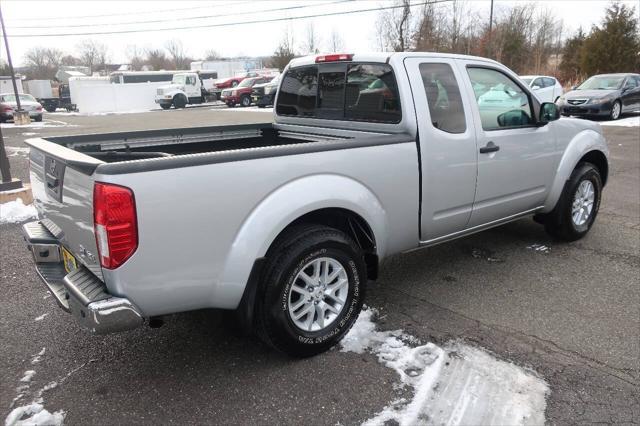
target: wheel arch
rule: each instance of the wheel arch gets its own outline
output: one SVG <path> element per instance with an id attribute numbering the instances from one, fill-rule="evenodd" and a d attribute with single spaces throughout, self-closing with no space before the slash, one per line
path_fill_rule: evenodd
<path id="1" fill-rule="evenodd" d="M 570 142 L 565 149 L 557 168 L 555 176 L 544 205 L 543 213 L 548 213 L 553 209 L 560 198 L 566 182 L 570 178 L 571 174 L 578 164 L 585 161 L 593 164 L 598 168 L 603 180 L 603 187 L 607 180 L 609 171 L 608 160 L 608 148 L 605 140 L 601 133 L 590 129 L 579 132 Z"/>
<path id="2" fill-rule="evenodd" d="M 232 244 L 217 286 L 217 291 L 229 291 L 233 294 L 237 304 L 251 286 L 251 282 L 255 275 L 256 264 L 262 264 L 269 254 L 269 250 L 277 240 L 290 227 L 303 223 L 316 223 L 334 227 L 348 233 L 364 250 L 368 273 L 373 279 L 377 274 L 378 259 L 384 257 L 386 247 L 387 227 L 387 219 L 385 209 L 372 191 L 356 180 L 342 175 L 328 175 L 324 174 L 303 177 L 284 184 L 259 202 L 245 220 L 238 232 Z"/>

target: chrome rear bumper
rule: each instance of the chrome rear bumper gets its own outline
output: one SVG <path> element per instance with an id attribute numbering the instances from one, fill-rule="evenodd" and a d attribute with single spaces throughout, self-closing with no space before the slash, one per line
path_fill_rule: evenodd
<path id="1" fill-rule="evenodd" d="M 105 284 L 83 266 L 68 274 L 65 270 L 60 254 L 60 243 L 50 231 L 39 221 L 34 221 L 23 225 L 22 232 L 28 247 L 34 258 L 37 273 L 54 297 L 62 309 L 72 314 L 81 325 L 96 334 L 104 334 L 132 329 L 144 324 L 144 318 L 140 311 L 126 298 L 116 297 L 109 294 Z"/>

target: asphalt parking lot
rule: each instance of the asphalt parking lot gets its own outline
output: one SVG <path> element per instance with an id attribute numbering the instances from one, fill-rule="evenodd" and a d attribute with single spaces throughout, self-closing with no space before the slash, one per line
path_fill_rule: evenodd
<path id="1" fill-rule="evenodd" d="M 550 424 L 639 423 L 640 415 L 640 127 L 605 126 L 604 131 L 611 149 L 611 171 L 596 224 L 586 238 L 571 244 L 553 242 L 541 227 L 528 218 L 461 240 L 391 258 L 384 265 L 379 280 L 370 284 L 367 304 L 379 310 L 378 327 L 385 330 L 402 329 L 424 342 L 464 341 L 492 351 L 497 357 L 534 370 L 550 384 L 546 415 Z M 332 351 L 310 359 L 294 360 L 273 352 L 253 338 L 234 335 L 219 311 L 200 311 L 169 317 L 161 329 L 142 328 L 117 335 L 90 336 L 55 305 L 36 275 L 16 224 L 0 224 L 0 407 L 5 418 L 13 406 L 30 402 L 39 388 L 47 411 L 65 410 L 65 424 L 358 424 L 372 417 L 402 393 L 395 372 L 379 363 L 373 355 Z M 28 160 L 23 139 L 38 136 L 271 121 L 270 113 L 256 109 L 199 109 L 100 116 L 46 115 L 43 126 L 2 129 L 14 175 L 28 181 Z M 17 390 L 26 370 L 35 371 L 29 387 Z"/>

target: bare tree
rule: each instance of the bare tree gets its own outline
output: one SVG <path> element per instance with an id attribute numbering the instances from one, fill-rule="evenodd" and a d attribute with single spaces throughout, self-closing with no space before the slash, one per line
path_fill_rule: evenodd
<path id="1" fill-rule="evenodd" d="M 287 28 L 284 32 L 281 40 L 273 55 L 270 59 L 269 64 L 270 67 L 277 68 L 281 71 L 285 68 L 288 63 L 296 56 L 293 46 L 294 46 L 294 39 L 291 31 Z"/>
<path id="2" fill-rule="evenodd" d="M 61 63 L 62 58 L 64 54 L 61 50 L 53 48 L 36 47 L 28 50 L 24 57 L 26 65 L 30 68 L 31 77 L 35 79 L 53 79 L 57 68 Z"/>
<path id="3" fill-rule="evenodd" d="M 106 45 L 95 40 L 88 39 L 80 42 L 77 47 L 79 53 L 78 58 L 82 65 L 89 67 L 91 72 L 99 70 L 104 70 L 107 61 L 108 53 L 108 49 Z"/>
<path id="4" fill-rule="evenodd" d="M 187 69 L 189 66 L 189 59 L 186 54 L 182 41 L 178 39 L 173 39 L 165 42 L 165 48 L 168 52 L 171 59 L 176 69 Z"/>
<path id="5" fill-rule="evenodd" d="M 204 59 L 208 61 L 213 61 L 222 59 L 222 57 L 219 53 L 219 52 L 213 49 L 207 49 L 205 52 Z"/>
<path id="6" fill-rule="evenodd" d="M 144 53 L 142 49 L 135 44 L 131 44 L 126 47 L 126 56 L 132 70 L 140 70 L 144 64 L 144 59 L 143 57 Z"/>
<path id="7" fill-rule="evenodd" d="M 345 49 L 344 41 L 340 33 L 334 28 L 333 28 L 330 34 L 328 41 L 328 50 L 331 52 L 339 52 Z"/>
<path id="8" fill-rule="evenodd" d="M 447 47 L 447 15 L 439 11 L 436 4 L 432 3 L 428 3 L 423 6 L 421 16 L 415 32 L 413 36 L 414 49 L 417 51 L 444 51 Z"/>
<path id="9" fill-rule="evenodd" d="M 164 51 L 160 49 L 150 48 L 150 47 L 145 49 L 145 57 L 143 61 L 144 65 L 145 65 L 153 70 L 165 70 L 171 67 L 171 61 L 167 57 Z"/>
<path id="10" fill-rule="evenodd" d="M 310 54 L 319 53 L 319 46 L 320 44 L 318 35 L 316 33 L 315 28 L 313 22 L 310 22 L 307 26 L 305 34 L 305 38 L 303 42 L 301 48 L 304 54 Z"/>
<path id="11" fill-rule="evenodd" d="M 396 0 L 396 5 L 401 7 L 380 12 L 376 22 L 376 29 L 378 33 L 377 41 L 381 50 L 392 50 L 398 52 L 406 51 L 410 50 L 412 34 L 412 20 L 410 4 L 410 0 Z"/>

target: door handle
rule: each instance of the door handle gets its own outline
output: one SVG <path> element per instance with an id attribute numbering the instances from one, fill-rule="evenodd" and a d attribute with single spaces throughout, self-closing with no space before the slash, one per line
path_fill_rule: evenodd
<path id="1" fill-rule="evenodd" d="M 500 147 L 496 145 L 491 141 L 489 141 L 486 146 L 480 148 L 479 152 L 483 154 L 488 153 L 495 152 L 499 151 Z"/>

